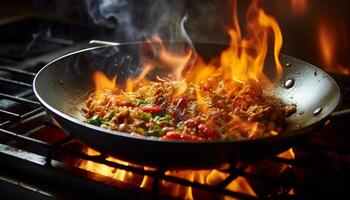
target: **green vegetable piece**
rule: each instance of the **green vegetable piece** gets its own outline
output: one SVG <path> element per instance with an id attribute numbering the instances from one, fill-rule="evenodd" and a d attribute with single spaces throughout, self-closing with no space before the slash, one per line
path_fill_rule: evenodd
<path id="1" fill-rule="evenodd" d="M 168 115 L 167 115 L 163 117 L 157 116 L 155 117 L 154 120 L 160 122 L 170 122 L 174 119 Z"/>
<path id="2" fill-rule="evenodd" d="M 173 119 L 169 116 L 163 116 L 165 117 L 161 117 L 157 120 L 159 121 L 162 122 L 169 122 Z"/>
<path id="3" fill-rule="evenodd" d="M 154 126 L 152 126 L 151 129 L 155 132 L 160 132 L 162 128 L 160 126 L 156 125 Z"/>
<path id="4" fill-rule="evenodd" d="M 146 120 L 150 120 L 152 118 L 152 114 L 150 113 L 143 113 L 143 118 Z"/>
<path id="5" fill-rule="evenodd" d="M 89 120 L 88 118 L 87 123 L 97 126 L 100 126 L 102 123 L 102 118 L 100 116 L 96 115 L 92 116 Z"/>
<path id="6" fill-rule="evenodd" d="M 183 128 L 183 126 L 177 126 L 176 129 L 177 131 L 181 131 Z"/>
<path id="7" fill-rule="evenodd" d="M 152 126 L 151 126 L 147 132 L 146 131 L 145 136 L 151 136 L 160 137 L 160 132 L 162 128 L 160 126 L 156 125 Z"/>
<path id="8" fill-rule="evenodd" d="M 145 105 L 149 104 L 150 103 L 146 100 L 139 100 L 138 102 L 138 106 Z"/>
<path id="9" fill-rule="evenodd" d="M 109 115 L 111 118 L 115 116 L 116 112 L 115 111 L 111 111 Z"/>
<path id="10" fill-rule="evenodd" d="M 102 124 L 109 125 L 109 121 L 105 119 L 102 119 Z"/>
<path id="11" fill-rule="evenodd" d="M 105 119 L 97 115 L 92 116 L 89 120 L 88 118 L 87 123 L 97 126 L 101 126 L 101 124 L 104 124 L 109 125 L 108 120 Z"/>

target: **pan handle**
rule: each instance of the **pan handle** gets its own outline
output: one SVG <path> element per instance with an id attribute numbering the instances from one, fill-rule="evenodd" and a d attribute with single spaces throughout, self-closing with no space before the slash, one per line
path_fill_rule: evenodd
<path id="1" fill-rule="evenodd" d="M 350 109 L 343 109 L 345 110 L 336 111 L 330 114 L 330 116 L 333 120 L 334 119 L 346 116 L 350 116 Z"/>
<path id="2" fill-rule="evenodd" d="M 101 40 L 92 40 L 88 42 L 90 43 L 89 44 L 104 45 L 112 45 L 110 46 L 120 45 L 120 43 L 116 42 L 105 41 Z"/>

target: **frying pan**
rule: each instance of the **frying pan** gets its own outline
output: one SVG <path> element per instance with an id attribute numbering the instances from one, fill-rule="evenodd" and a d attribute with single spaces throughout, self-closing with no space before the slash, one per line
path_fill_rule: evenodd
<path id="1" fill-rule="evenodd" d="M 59 58 L 48 64 L 38 72 L 33 83 L 34 91 L 37 97 L 47 110 L 54 120 L 64 131 L 81 140 L 91 147 L 109 155 L 134 163 L 162 167 L 198 167 L 202 168 L 218 166 L 223 163 L 234 163 L 238 160 L 257 159 L 263 156 L 270 156 L 287 149 L 298 140 L 304 139 L 304 135 L 321 123 L 336 109 L 341 97 L 339 88 L 334 80 L 323 71 L 312 65 L 298 59 L 281 54 L 280 59 L 284 69 L 282 77 L 278 80 L 272 81 L 276 89 L 273 93 L 285 103 L 297 105 L 297 112 L 287 119 L 288 123 L 286 131 L 277 136 L 241 141 L 211 141 L 197 142 L 173 140 L 163 140 L 154 138 L 133 136 L 122 132 L 108 130 L 82 122 L 82 103 L 88 94 L 94 90 L 91 79 L 93 71 L 100 70 L 110 77 L 117 75 L 118 81 L 123 82 L 128 77 L 134 75 L 142 64 L 141 56 L 145 43 L 129 43 L 123 44 L 94 47 L 74 52 Z M 207 60 L 218 55 L 227 46 L 219 44 L 212 44 L 196 43 L 195 47 L 197 52 Z M 268 54 L 266 59 L 264 72 L 272 80 L 275 73 L 273 54 Z M 174 43 L 171 47 L 183 46 L 183 43 Z"/>

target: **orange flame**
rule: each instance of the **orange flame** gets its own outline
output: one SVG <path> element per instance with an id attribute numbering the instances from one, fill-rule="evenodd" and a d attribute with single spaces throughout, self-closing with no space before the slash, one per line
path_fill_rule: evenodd
<path id="1" fill-rule="evenodd" d="M 319 28 L 319 42 L 321 46 L 320 50 L 321 50 L 322 57 L 325 65 L 328 66 L 332 65 L 334 61 L 334 55 L 336 47 L 336 40 L 334 36 L 334 34 L 331 28 L 326 26 L 328 25 L 322 24 L 321 25 Z"/>
<path id="2" fill-rule="evenodd" d="M 181 81 L 183 77 L 182 75 L 185 68 L 188 64 L 191 58 L 192 54 L 193 54 L 191 49 L 187 49 L 189 50 L 183 55 L 179 55 L 179 53 L 173 53 L 167 50 L 161 38 L 157 37 L 153 37 L 150 39 L 148 39 L 149 44 L 150 44 L 154 47 L 158 47 L 158 48 L 155 52 L 159 59 L 160 63 L 171 69 L 175 80 L 177 81 Z"/>
<path id="3" fill-rule="evenodd" d="M 187 91 L 188 86 L 191 84 L 191 94 L 197 101 L 198 109 L 205 113 L 209 108 L 211 103 L 208 98 L 213 91 L 236 102 L 244 101 L 244 96 L 262 96 L 262 87 L 271 86 L 270 81 L 263 72 L 265 61 L 270 43 L 273 42 L 273 55 L 275 63 L 275 70 L 276 78 L 280 77 L 282 73 L 282 67 L 279 59 L 279 55 L 282 45 L 282 34 L 277 22 L 273 17 L 266 14 L 258 5 L 258 0 L 253 0 L 247 11 L 247 22 L 246 30 L 242 31 L 239 23 L 238 16 L 237 0 L 233 0 L 233 28 L 228 29 L 228 33 L 231 38 L 230 46 L 222 52 L 220 56 L 207 63 L 199 55 L 195 55 L 194 50 L 189 48 L 175 49 L 181 51 L 176 51 L 170 48 L 158 37 L 152 37 L 148 39 L 146 44 L 141 45 L 141 50 L 146 50 L 147 54 L 141 56 L 145 65 L 138 77 L 129 78 L 126 82 L 125 90 L 121 90 L 121 95 L 110 95 L 102 105 L 113 105 L 113 101 L 127 102 L 129 93 L 137 90 L 141 86 L 151 83 L 147 78 L 150 72 L 157 68 L 163 68 L 158 71 L 170 71 L 172 80 L 164 79 L 164 81 L 173 81 L 175 86 L 174 90 L 171 94 L 178 97 Z M 246 121 L 234 115 L 229 123 L 231 126 L 230 132 L 242 132 L 247 133 L 247 137 L 252 138 L 260 135 L 264 133 L 264 127 L 259 126 L 258 122 Z M 103 95 L 99 90 L 106 89 L 112 89 L 116 87 L 115 83 L 116 77 L 110 80 L 100 72 L 96 72 L 94 75 L 96 90 L 96 99 Z M 277 135 L 278 132 L 271 130 L 269 135 Z M 213 120 L 208 120 L 208 123 L 214 123 Z M 104 113 L 103 108 L 101 108 L 101 115 Z M 149 60 L 148 52 L 152 56 Z M 244 106 L 248 103 L 240 103 Z"/>
<path id="4" fill-rule="evenodd" d="M 111 167 L 91 161 L 81 160 L 77 166 L 82 169 L 118 180 L 128 184 L 131 184 L 150 191 L 153 186 L 153 178 L 151 177 Z M 210 169 L 206 170 L 169 170 L 163 173 L 166 175 L 175 177 L 197 183 L 211 186 L 215 186 L 223 182 L 229 175 L 228 173 L 215 169 Z M 184 186 L 180 184 L 163 180 L 161 180 L 159 184 L 159 189 L 160 193 L 177 198 L 186 199 L 216 199 L 218 198 L 217 194 L 207 193 L 188 186 Z M 285 164 L 263 162 L 255 166 L 252 165 L 246 168 L 245 172 L 252 173 L 269 170 L 267 173 L 271 175 L 277 175 L 283 172 L 289 166 Z M 239 176 L 230 182 L 225 189 L 235 192 L 239 192 L 256 197 L 258 196 L 247 179 L 243 177 Z M 141 168 L 147 171 L 152 171 L 156 170 L 155 168 L 136 165 L 111 157 L 107 157 L 106 160 L 128 166 L 132 166 Z M 289 148 L 289 150 L 278 155 L 278 157 L 289 159 L 294 159 L 295 157 L 293 150 Z M 98 156 L 100 153 L 90 148 L 85 148 L 85 154 L 92 156 Z M 223 169 L 227 169 L 228 166 L 223 165 Z M 290 194 L 294 193 L 291 189 Z M 224 196 L 220 198 L 227 199 Z"/>
<path id="5" fill-rule="evenodd" d="M 153 184 L 153 180 L 151 177 L 142 175 L 111 167 L 91 161 L 81 161 L 78 166 L 79 168 L 124 182 L 125 183 L 135 185 L 141 188 L 151 190 Z M 214 186 L 219 184 L 228 177 L 228 174 L 215 169 L 211 170 L 169 170 L 164 173 L 166 175 L 175 177 L 202 184 Z M 200 199 L 204 195 L 205 199 L 212 199 L 207 195 L 212 195 L 212 197 L 218 197 L 213 194 L 202 194 L 201 191 L 195 189 L 188 186 L 183 186 L 179 184 L 163 180 L 160 183 L 160 193 L 182 199 Z M 239 192 L 254 196 L 257 196 L 247 180 L 242 177 L 238 177 L 227 185 L 226 189 L 237 192 Z M 150 171 L 155 170 L 155 168 L 135 165 L 109 156 L 106 160 L 128 166 L 130 165 L 142 168 L 145 170 Z M 100 155 L 100 153 L 88 147 L 85 151 L 86 155 L 95 156 Z"/>
<path id="6" fill-rule="evenodd" d="M 97 99 L 101 99 L 103 94 L 103 91 L 106 90 L 114 90 L 116 87 L 116 83 L 117 77 L 115 76 L 111 79 L 110 79 L 103 73 L 99 71 L 95 71 L 92 76 L 95 88 L 95 98 Z"/>
<path id="7" fill-rule="evenodd" d="M 205 94 L 199 88 L 206 84 L 210 84 L 216 88 L 217 88 L 223 79 L 224 88 L 228 95 L 232 93 L 238 88 L 234 84 L 254 85 L 258 82 L 263 86 L 270 86 L 270 82 L 263 72 L 264 67 L 264 63 L 268 50 L 270 36 L 272 32 L 274 42 L 273 49 L 276 70 L 276 78 L 280 77 L 282 73 L 282 67 L 279 58 L 279 54 L 283 43 L 282 34 L 277 22 L 274 18 L 266 14 L 258 5 L 258 1 L 254 0 L 248 9 L 247 14 L 247 36 L 243 37 L 241 33 L 241 28 L 239 24 L 237 10 L 237 1 L 233 0 L 233 21 L 234 27 L 228 30 L 228 33 L 231 39 L 230 46 L 222 52 L 218 63 L 215 59 L 211 62 L 205 64 L 202 59 L 198 58 L 195 64 L 185 77 L 186 83 L 194 83 L 196 86 L 196 97 L 202 111 L 206 111 L 207 109 L 204 98 Z M 217 78 L 217 81 L 209 81 L 209 79 L 214 79 Z"/>
<path id="8" fill-rule="evenodd" d="M 134 90 L 137 83 L 144 83 L 148 73 L 156 66 L 159 68 L 165 68 L 170 72 L 172 79 L 177 82 L 177 89 L 175 96 L 176 98 L 185 92 L 189 83 L 196 84 L 196 97 L 202 110 L 205 111 L 207 106 L 199 88 L 211 78 L 215 77 L 219 80 L 232 80 L 238 84 L 253 83 L 252 80 L 266 86 L 270 82 L 263 73 L 264 63 L 268 50 L 270 40 L 273 39 L 273 52 L 275 63 L 276 78 L 280 77 L 282 73 L 282 67 L 279 59 L 279 55 L 282 45 L 282 34 L 277 22 L 273 17 L 266 14 L 258 5 L 258 0 L 253 0 L 247 11 L 247 36 L 242 36 L 237 13 L 237 1 L 233 0 L 234 4 L 233 21 L 234 27 L 228 30 L 228 33 L 231 38 L 230 47 L 223 51 L 219 59 L 214 62 L 205 63 L 199 56 L 195 55 L 192 49 L 186 49 L 181 52 L 170 51 L 159 37 L 152 37 L 147 40 L 155 57 L 149 61 L 152 64 L 147 64 L 142 73 L 136 79 L 128 80 L 126 86 L 126 90 L 130 91 Z M 194 59 L 192 58 L 198 58 L 189 70 L 188 67 Z M 210 84 L 215 87 L 220 81 L 214 81 Z M 225 81 L 233 85 L 232 81 Z M 108 89 L 113 87 L 107 87 Z M 99 85 L 99 83 L 94 84 Z"/>
<path id="9" fill-rule="evenodd" d="M 247 27 L 248 37 L 242 39 L 240 28 L 237 17 L 237 1 L 234 1 L 234 28 L 229 30 L 228 32 L 231 38 L 230 48 L 224 51 L 221 56 L 221 65 L 223 69 L 224 79 L 232 79 L 238 82 L 246 82 L 248 78 L 259 81 L 265 80 L 263 73 L 264 63 L 268 49 L 269 35 L 270 31 L 272 30 L 274 38 L 274 55 L 276 66 L 277 75 L 280 76 L 282 73 L 282 67 L 278 56 L 282 46 L 282 34 L 277 22 L 273 17 L 267 15 L 263 10 L 259 8 L 257 0 L 254 0 L 248 9 L 247 14 Z"/>
<path id="10" fill-rule="evenodd" d="M 280 153 L 277 157 L 283 158 L 291 160 L 295 159 L 295 154 L 292 148 L 290 148 L 290 149 L 284 152 Z M 280 171 L 281 174 L 286 168 L 291 167 L 289 166 L 290 165 L 284 164 L 279 168 L 281 168 Z"/>
<path id="11" fill-rule="evenodd" d="M 203 96 L 200 89 L 200 84 L 207 81 L 208 77 L 213 76 L 213 75 L 216 71 L 216 69 L 215 65 L 203 63 L 205 62 L 199 58 L 196 62 L 196 64 L 191 70 L 191 72 L 186 74 L 185 78 L 189 83 L 192 79 L 194 84 L 198 86 L 199 87 L 195 87 L 196 97 L 201 110 L 201 111 L 206 112 L 207 110 L 207 106 L 206 104 Z"/>
<path id="12" fill-rule="evenodd" d="M 350 69 L 344 66 L 343 66 L 337 62 L 337 56 L 336 58 L 338 44 L 341 37 L 339 38 L 336 31 L 337 27 L 328 23 L 324 22 L 321 22 L 318 28 L 318 43 L 320 46 L 320 53 L 324 68 L 327 71 L 334 72 L 338 72 L 344 74 L 350 74 Z"/>
<path id="13" fill-rule="evenodd" d="M 147 65 L 146 65 L 142 71 L 139 76 L 134 79 L 128 79 L 126 85 L 126 91 L 130 92 L 134 90 L 135 86 L 138 84 L 145 82 L 146 80 L 145 78 L 148 73 L 153 69 L 153 66 L 149 64 Z"/>
<path id="14" fill-rule="evenodd" d="M 192 57 L 193 53 L 192 49 L 186 49 L 185 52 L 173 52 L 167 49 L 160 37 L 156 36 L 154 36 L 147 40 L 148 44 L 153 48 L 153 51 L 156 56 L 156 60 L 162 65 L 157 67 L 165 67 L 171 71 L 171 75 L 173 79 L 174 80 L 178 82 L 178 87 L 177 91 L 175 95 L 176 97 L 179 96 L 185 92 L 187 88 L 187 84 L 183 79 L 184 70 L 187 68 Z"/>

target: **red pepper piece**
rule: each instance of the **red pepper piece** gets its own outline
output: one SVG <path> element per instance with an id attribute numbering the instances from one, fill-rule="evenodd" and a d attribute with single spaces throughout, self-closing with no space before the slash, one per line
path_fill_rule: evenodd
<path id="1" fill-rule="evenodd" d="M 162 137 L 163 139 L 167 140 L 171 140 L 176 139 L 181 140 L 198 141 L 202 141 L 203 139 L 199 137 L 191 135 L 185 134 L 175 131 L 169 131 L 166 135 Z"/>
<path id="2" fill-rule="evenodd" d="M 184 109 L 187 107 L 188 103 L 188 101 L 184 98 L 180 98 L 177 103 L 176 105 L 173 113 L 172 116 L 175 120 L 179 120 L 183 114 Z"/>
<path id="3" fill-rule="evenodd" d="M 153 114 L 158 113 L 162 111 L 162 109 L 158 107 L 142 107 L 141 110 L 145 112 Z"/>

